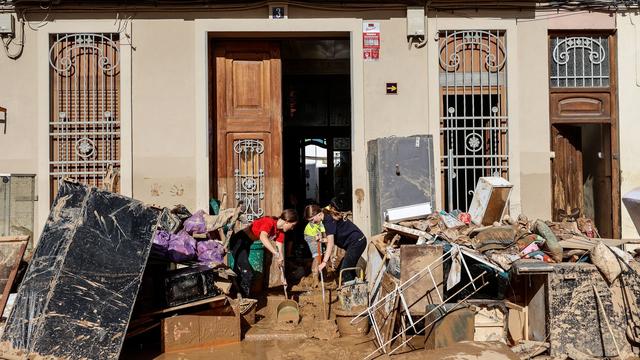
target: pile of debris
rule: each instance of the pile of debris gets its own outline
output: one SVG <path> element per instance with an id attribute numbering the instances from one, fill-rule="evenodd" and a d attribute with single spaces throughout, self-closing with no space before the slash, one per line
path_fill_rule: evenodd
<path id="1" fill-rule="evenodd" d="M 160 329 L 163 351 L 178 350 L 206 345 L 240 342 L 242 321 L 250 322 L 255 310 L 255 300 L 232 300 L 227 296 L 231 290 L 235 275 L 224 262 L 227 240 L 242 219 L 240 208 L 222 210 L 216 215 L 208 215 L 201 211 L 192 214 L 183 206 L 160 209 L 120 195 L 64 180 L 57 192 L 49 217 L 14 300 L 0 339 L 0 358 L 39 357 L 73 359 L 117 359 L 126 340 Z M 1 253 L 11 254 L 2 270 L 11 269 L 0 304 L 3 308 L 27 243 L 22 238 L 19 243 L 0 246 Z"/>
<path id="2" fill-rule="evenodd" d="M 513 351 L 526 358 L 545 352 L 554 357 L 583 352 L 587 356 L 632 356 L 640 338 L 640 329 L 632 319 L 640 319 L 637 309 L 640 298 L 640 265 L 629 252 L 637 242 L 601 239 L 592 221 L 585 218 L 560 222 L 529 219 L 523 215 L 513 218 L 505 214 L 511 185 L 502 178 L 480 178 L 468 213 L 458 211 L 425 213 L 429 208 L 420 204 L 388 210 L 383 232 L 372 237 L 368 254 L 367 275 L 371 297 L 369 308 L 359 314 L 355 322 L 370 318 L 378 347 L 370 356 L 381 353 L 394 354 L 409 344 L 416 335 L 424 335 L 425 349 L 430 350 L 450 345 L 454 342 L 496 340 L 512 346 Z"/>

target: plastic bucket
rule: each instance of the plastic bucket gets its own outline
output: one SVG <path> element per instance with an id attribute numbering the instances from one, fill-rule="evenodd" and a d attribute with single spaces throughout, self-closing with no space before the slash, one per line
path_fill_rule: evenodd
<path id="1" fill-rule="evenodd" d="M 360 319 L 353 324 L 351 322 L 360 312 L 367 307 L 357 308 L 359 309 L 346 310 L 338 308 L 334 309 L 334 314 L 335 312 L 337 326 L 341 337 L 348 337 L 352 336 L 357 337 L 364 336 L 368 334 L 370 326 L 368 317 L 363 319 Z"/>

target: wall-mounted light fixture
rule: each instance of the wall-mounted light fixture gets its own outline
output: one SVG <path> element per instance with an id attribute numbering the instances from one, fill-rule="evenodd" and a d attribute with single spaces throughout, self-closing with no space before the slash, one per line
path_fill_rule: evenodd
<path id="1" fill-rule="evenodd" d="M 0 124 L 3 124 L 3 133 L 6 134 L 6 115 L 7 111 L 6 108 L 0 107 Z"/>
<path id="2" fill-rule="evenodd" d="M 407 6 L 407 38 L 409 42 L 409 45 L 413 44 L 417 48 L 423 47 L 426 43 L 426 39 L 425 14 L 425 8 L 418 6 Z"/>

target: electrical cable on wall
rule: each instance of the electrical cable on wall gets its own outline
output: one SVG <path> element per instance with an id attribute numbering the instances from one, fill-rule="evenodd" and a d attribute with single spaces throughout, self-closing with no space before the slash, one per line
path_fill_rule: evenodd
<path id="1" fill-rule="evenodd" d="M 4 37 L 0 37 L 0 41 L 2 41 L 3 48 L 6 55 L 9 59 L 15 60 L 19 58 L 22 54 L 24 49 L 24 44 L 25 34 L 24 36 L 25 28 L 25 23 L 24 19 L 19 18 L 18 20 L 20 24 L 20 41 L 16 42 L 15 40 L 17 36 L 13 37 L 9 37 L 6 41 Z M 10 47 L 13 44 L 18 46 L 17 52 L 13 53 L 11 52 Z"/>

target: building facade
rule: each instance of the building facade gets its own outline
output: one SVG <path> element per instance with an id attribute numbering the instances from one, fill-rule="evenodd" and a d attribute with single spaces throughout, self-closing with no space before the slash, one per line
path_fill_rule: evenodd
<path id="1" fill-rule="evenodd" d="M 161 206 L 184 204 L 190 209 L 207 208 L 211 198 L 222 199 L 225 207 L 243 199 L 251 216 L 276 213 L 284 206 L 301 206 L 308 198 L 323 203 L 336 196 L 353 211 L 354 221 L 369 233 L 371 213 L 366 142 L 383 136 L 433 135 L 436 209 L 467 210 L 478 176 L 503 176 L 513 184 L 509 213 L 548 220 L 582 215 L 593 218 L 604 237 L 638 237 L 635 228 L 620 201 L 621 195 L 640 184 L 640 166 L 633 160 L 639 149 L 636 101 L 640 92 L 638 17 L 629 4 L 581 5 L 568 9 L 559 4 L 514 3 L 510 4 L 437 2 L 423 3 L 259 3 L 169 2 L 160 4 L 132 3 L 119 7 L 101 3 L 90 5 L 59 1 L 47 5 L 20 0 L 3 3 L 2 12 L 16 18 L 14 37 L 2 36 L 6 52 L 0 58 L 0 107 L 6 108 L 6 123 L 0 133 L 0 173 L 36 174 L 35 234 L 45 223 L 58 178 L 71 177 Z"/>

